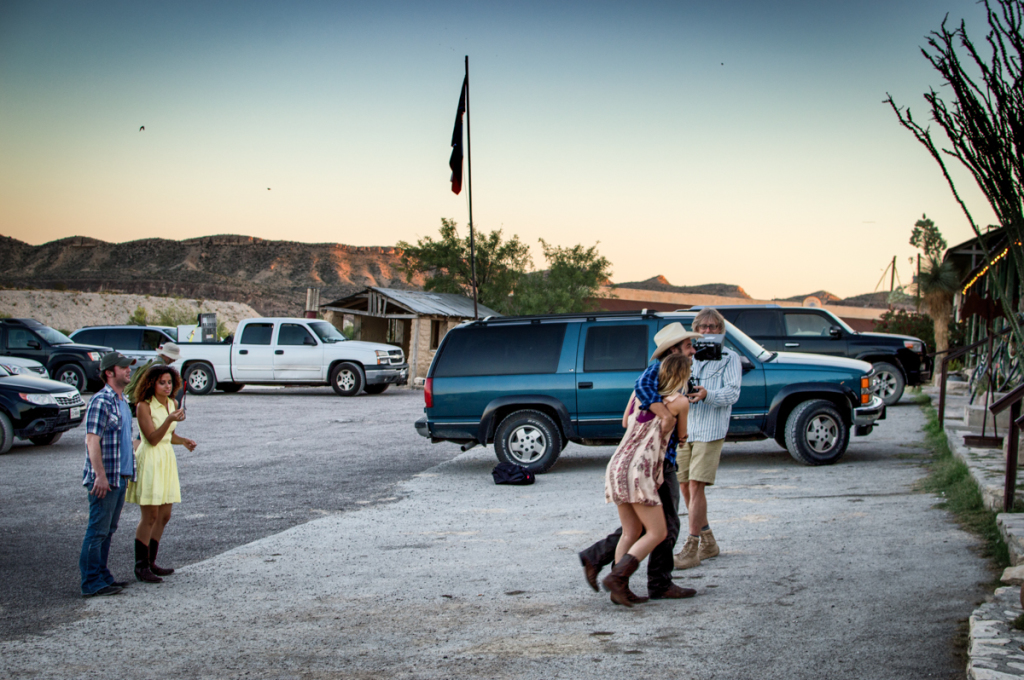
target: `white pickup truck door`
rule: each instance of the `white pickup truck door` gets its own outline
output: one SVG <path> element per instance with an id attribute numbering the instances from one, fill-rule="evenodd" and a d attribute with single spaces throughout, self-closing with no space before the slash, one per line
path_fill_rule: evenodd
<path id="1" fill-rule="evenodd" d="M 326 380 L 324 365 L 324 347 L 302 323 L 281 323 L 273 355 L 274 375 L 274 382 L 308 381 Z"/>
<path id="2" fill-rule="evenodd" d="M 252 322 L 245 325 L 238 340 L 232 346 L 231 368 L 232 374 L 232 379 L 237 382 L 274 382 L 274 347 L 272 343 L 274 327 L 274 323 Z"/>

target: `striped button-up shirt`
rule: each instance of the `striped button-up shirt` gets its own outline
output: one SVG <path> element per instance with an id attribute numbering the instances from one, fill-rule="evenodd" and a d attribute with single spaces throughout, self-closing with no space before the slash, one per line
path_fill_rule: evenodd
<path id="1" fill-rule="evenodd" d="M 86 433 L 99 435 L 103 465 L 109 486 L 113 489 L 119 487 L 122 475 L 130 475 L 135 482 L 135 462 L 131 442 L 132 419 L 130 410 L 125 399 L 116 394 L 108 385 L 94 395 L 89 404 L 86 415 Z M 96 477 L 87 449 L 83 474 L 83 485 L 91 487 Z"/>
<path id="2" fill-rule="evenodd" d="M 717 361 L 693 361 L 692 376 L 699 386 L 704 388 L 707 392 L 705 399 L 691 404 L 687 424 L 689 442 L 711 442 L 726 438 L 729 427 L 732 405 L 738 401 L 740 395 L 742 378 L 742 370 L 739 358 L 735 351 L 723 350 L 723 358 Z"/>

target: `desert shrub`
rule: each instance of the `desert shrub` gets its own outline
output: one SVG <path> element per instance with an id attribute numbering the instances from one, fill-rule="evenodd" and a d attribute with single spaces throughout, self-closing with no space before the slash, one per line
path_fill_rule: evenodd
<path id="1" fill-rule="evenodd" d="M 134 312 L 129 315 L 128 324 L 135 325 L 149 325 L 148 316 L 147 311 L 141 305 L 136 308 Z"/>

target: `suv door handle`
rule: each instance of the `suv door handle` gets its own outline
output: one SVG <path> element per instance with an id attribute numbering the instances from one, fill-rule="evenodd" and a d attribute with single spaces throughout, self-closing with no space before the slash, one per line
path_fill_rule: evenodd
<path id="1" fill-rule="evenodd" d="M 593 382 L 581 382 L 579 383 L 578 384 L 578 388 L 581 389 L 589 389 L 593 388 Z"/>
<path id="2" fill-rule="evenodd" d="M 787 342 L 786 344 L 785 342 L 785 347 L 798 347 L 800 343 L 794 342 Z"/>
<path id="3" fill-rule="evenodd" d="M 283 355 L 284 351 L 280 349 L 274 351 L 275 355 Z"/>
<path id="4" fill-rule="evenodd" d="M 242 355 L 246 355 L 248 354 L 248 350 L 246 349 L 241 349 L 243 350 L 239 350 L 239 354 Z"/>

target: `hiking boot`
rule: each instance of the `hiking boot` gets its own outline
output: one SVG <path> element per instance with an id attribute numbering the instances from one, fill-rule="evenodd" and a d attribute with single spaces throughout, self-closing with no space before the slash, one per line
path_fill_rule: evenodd
<path id="1" fill-rule="evenodd" d="M 674 569 L 681 570 L 693 568 L 699 566 L 701 562 L 701 558 L 699 554 L 699 549 L 700 537 L 688 536 L 686 541 L 681 551 L 674 556 Z"/>
<path id="2" fill-rule="evenodd" d="M 693 589 L 681 587 L 673 583 L 666 590 L 658 592 L 653 592 L 649 591 L 650 599 L 656 600 L 665 599 L 680 599 L 693 597 L 697 592 Z"/>
<path id="3" fill-rule="evenodd" d="M 719 547 L 711 530 L 707 529 L 700 532 L 700 546 L 698 552 L 698 556 L 700 560 L 706 560 L 719 555 L 720 551 Z"/>

